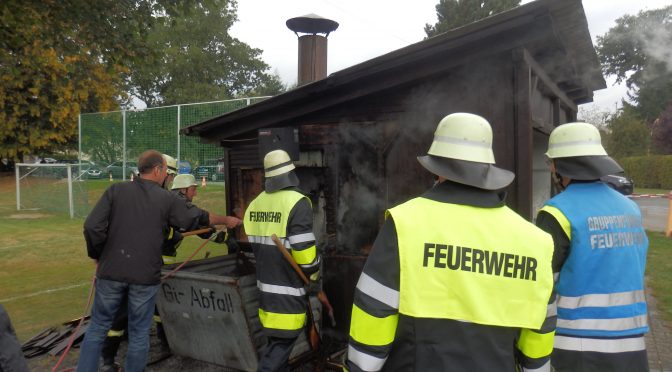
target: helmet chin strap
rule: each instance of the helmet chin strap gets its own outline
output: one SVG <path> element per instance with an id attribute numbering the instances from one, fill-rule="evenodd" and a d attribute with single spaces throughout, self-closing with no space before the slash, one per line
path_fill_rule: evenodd
<path id="1" fill-rule="evenodd" d="M 562 176 L 556 171 L 557 172 L 552 172 L 552 181 L 555 187 L 561 192 L 565 190 L 566 188 L 563 184 L 562 180 Z"/>

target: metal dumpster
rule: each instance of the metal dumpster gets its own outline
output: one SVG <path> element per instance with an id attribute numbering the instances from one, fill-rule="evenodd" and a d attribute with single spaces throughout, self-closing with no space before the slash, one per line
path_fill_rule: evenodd
<path id="1" fill-rule="evenodd" d="M 256 286 L 256 277 L 252 268 L 243 264 L 236 254 L 190 262 L 178 272 L 162 283 L 157 299 L 157 303 L 168 341 L 174 354 L 244 371 L 256 371 L 258 355 L 266 341 L 258 316 L 258 290 Z M 296 342 L 290 360 L 311 351 L 304 331 Z M 311 297 L 311 303 L 317 324 L 321 324 L 321 305 L 317 299 Z M 177 264 L 164 266 L 163 275 L 171 271 Z"/>

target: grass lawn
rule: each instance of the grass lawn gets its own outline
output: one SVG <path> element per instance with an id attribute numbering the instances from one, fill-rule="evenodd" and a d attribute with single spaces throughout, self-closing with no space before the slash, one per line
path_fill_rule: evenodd
<path id="1" fill-rule="evenodd" d="M 0 284 L 0 302 L 7 309 L 20 341 L 24 341 L 43 329 L 60 324 L 65 321 L 82 316 L 94 270 L 93 262 L 88 258 L 82 233 L 83 218 L 69 219 L 66 212 L 59 214 L 39 211 L 16 211 L 15 178 L 11 175 L 0 176 Z M 211 183 L 205 188 L 199 188 L 195 203 L 201 207 L 218 214 L 225 212 L 224 183 Z M 86 182 L 89 193 L 88 200 L 97 200 L 110 183 L 106 180 L 91 180 Z M 178 251 L 178 257 L 186 258 L 204 241 L 196 237 L 187 237 Z M 210 242 L 195 258 L 201 258 L 209 249 L 212 256 L 227 254 L 226 246 Z"/>
<path id="2" fill-rule="evenodd" d="M 7 309 L 20 340 L 24 341 L 45 328 L 55 326 L 82 315 L 94 270 L 93 262 L 87 257 L 82 231 L 83 218 L 68 219 L 65 213 L 61 215 L 48 214 L 37 211 L 16 212 L 15 183 L 14 175 L 0 176 L 0 284 L 0 301 Z M 668 321 L 672 322 L 672 240 L 659 233 L 649 233 L 650 247 L 647 272 L 649 283 Z M 195 203 L 205 209 L 223 214 L 225 209 L 224 190 L 223 184 L 210 183 L 206 188 L 199 188 Z M 187 237 L 178 251 L 178 258 L 185 259 L 204 241 L 197 237 Z M 110 183 L 106 180 L 88 180 L 89 200 L 97 200 Z M 226 254 L 226 246 L 210 242 L 196 258 L 201 258 L 209 249 L 212 256 Z"/>
<path id="3" fill-rule="evenodd" d="M 670 190 L 659 189 L 641 188 L 637 188 L 637 186 L 634 190 L 634 194 L 666 194 L 670 193 Z"/>
<path id="4" fill-rule="evenodd" d="M 660 311 L 663 313 L 668 325 L 672 326 L 672 238 L 665 237 L 664 233 L 654 232 L 648 233 L 650 243 L 647 264 L 647 269 L 648 283 L 652 290 L 654 296 L 658 299 Z"/>

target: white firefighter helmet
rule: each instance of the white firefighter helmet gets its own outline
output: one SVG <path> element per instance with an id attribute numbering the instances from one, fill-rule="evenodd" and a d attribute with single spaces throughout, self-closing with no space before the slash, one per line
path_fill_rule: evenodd
<path id="1" fill-rule="evenodd" d="M 173 190 L 187 188 L 191 186 L 198 186 L 194 176 L 191 174 L 179 174 L 174 178 L 171 189 Z"/>
<path id="2" fill-rule="evenodd" d="M 468 113 L 454 113 L 445 117 L 440 121 L 434 134 L 434 138 L 427 155 L 418 157 L 418 161 L 429 171 L 451 181 L 489 190 L 499 190 L 509 185 L 515 177 L 512 172 L 496 167 L 492 144 L 493 135 L 491 127 L 487 120 L 480 116 Z"/>

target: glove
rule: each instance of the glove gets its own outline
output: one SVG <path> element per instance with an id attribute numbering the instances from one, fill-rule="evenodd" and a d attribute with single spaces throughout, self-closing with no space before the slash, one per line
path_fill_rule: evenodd
<path id="1" fill-rule="evenodd" d="M 166 237 L 166 241 L 172 242 L 174 243 L 179 241 L 183 239 L 183 237 L 181 233 L 176 229 L 171 227 L 169 227 L 167 236 Z"/>
<path id="2" fill-rule="evenodd" d="M 214 240 L 214 242 L 219 243 L 221 244 L 225 242 L 227 238 L 227 233 L 224 231 L 219 231 L 216 236 Z"/>

